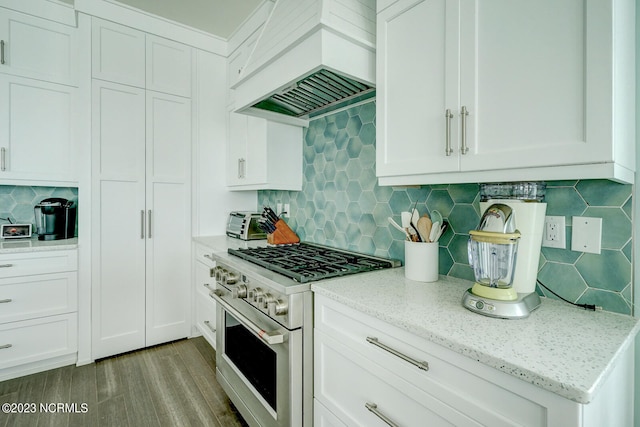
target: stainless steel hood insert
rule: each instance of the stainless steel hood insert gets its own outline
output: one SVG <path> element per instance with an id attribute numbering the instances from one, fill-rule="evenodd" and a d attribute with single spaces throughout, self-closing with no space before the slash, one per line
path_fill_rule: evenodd
<path id="1" fill-rule="evenodd" d="M 235 111 L 293 124 L 305 123 L 309 119 L 349 105 L 375 97 L 375 61 L 376 5 L 375 0 L 277 0 L 262 28 L 238 80 L 232 87 L 235 91 Z"/>
<path id="2" fill-rule="evenodd" d="M 279 93 L 272 95 L 271 97 L 257 103 L 252 107 L 297 117 L 306 116 L 310 118 L 332 110 L 369 99 L 375 96 L 375 88 L 366 84 L 341 76 L 325 69 L 321 70 L 307 77 Z"/>

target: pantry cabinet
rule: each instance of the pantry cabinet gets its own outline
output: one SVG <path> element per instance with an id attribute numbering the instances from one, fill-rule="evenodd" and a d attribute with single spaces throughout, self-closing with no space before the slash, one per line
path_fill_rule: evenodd
<path id="1" fill-rule="evenodd" d="M 627 426 L 633 417 L 628 412 L 628 401 L 619 403 L 614 411 L 609 397 L 623 389 L 632 388 L 627 369 L 633 365 L 633 350 L 627 350 L 590 404 L 580 404 L 525 382 L 380 320 L 320 295 L 315 294 L 314 363 L 314 414 L 317 425 L 332 426 L 354 425 L 383 426 L 387 421 L 400 426 L 549 426 L 556 427 L 579 426 Z"/>
<path id="2" fill-rule="evenodd" d="M 190 266 L 191 200 L 191 99 L 184 98 L 94 79 L 93 86 L 93 210 L 93 320 L 93 357 L 98 358 L 189 336 L 191 327 Z"/>
<path id="3" fill-rule="evenodd" d="M 634 87 L 633 48 L 634 26 L 633 2 L 629 0 L 588 1 L 584 0 L 528 2 L 523 0 L 473 1 L 425 0 L 400 0 L 379 3 L 377 26 L 377 173 L 381 185 L 419 184 L 543 179 L 604 178 L 633 183 L 634 159 L 634 99 L 629 87 Z"/>
<path id="4" fill-rule="evenodd" d="M 29 252 L 20 252 L 0 254 L 0 381 L 75 363 L 77 359 L 77 308 L 78 304 L 77 253 L 75 249 Z"/>
<path id="5" fill-rule="evenodd" d="M 77 151 L 74 120 L 78 93 L 76 69 L 73 64 L 77 54 L 77 28 L 0 8 L 0 177 L 4 182 L 25 185 L 45 183 L 67 185 L 77 181 Z"/>

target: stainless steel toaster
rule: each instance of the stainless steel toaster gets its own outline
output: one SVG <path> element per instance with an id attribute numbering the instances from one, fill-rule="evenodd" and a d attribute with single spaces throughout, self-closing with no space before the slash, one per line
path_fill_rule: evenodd
<path id="1" fill-rule="evenodd" d="M 267 235 L 258 225 L 258 220 L 261 216 L 260 213 L 240 211 L 234 211 L 229 214 L 226 230 L 226 234 L 230 237 L 237 238 L 243 240 L 253 240 L 266 239 Z"/>

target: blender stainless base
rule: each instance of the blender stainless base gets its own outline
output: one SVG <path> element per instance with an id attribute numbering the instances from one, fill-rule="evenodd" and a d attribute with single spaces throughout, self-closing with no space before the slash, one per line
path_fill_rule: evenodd
<path id="1" fill-rule="evenodd" d="M 502 301 L 479 297 L 472 293 L 470 288 L 463 295 L 462 303 L 464 307 L 472 311 L 486 316 L 507 319 L 527 318 L 533 310 L 539 307 L 541 300 L 537 293 L 519 294 L 517 299 L 512 301 Z"/>

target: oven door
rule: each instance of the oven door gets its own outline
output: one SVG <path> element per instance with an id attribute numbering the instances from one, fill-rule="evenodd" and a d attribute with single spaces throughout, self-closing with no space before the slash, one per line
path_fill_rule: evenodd
<path id="1" fill-rule="evenodd" d="M 232 299 L 229 291 L 219 285 L 211 295 L 217 302 L 216 364 L 217 378 L 236 407 L 250 426 L 274 427 L 297 426 L 302 425 L 302 329 L 290 331 L 247 303 L 240 299 Z"/>

